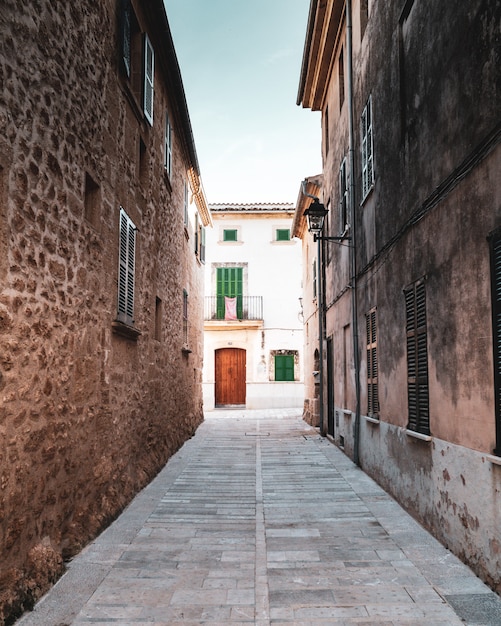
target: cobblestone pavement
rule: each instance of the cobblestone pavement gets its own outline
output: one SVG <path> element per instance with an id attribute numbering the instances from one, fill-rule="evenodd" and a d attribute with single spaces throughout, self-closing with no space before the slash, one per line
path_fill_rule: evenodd
<path id="1" fill-rule="evenodd" d="M 279 409 L 261 411 L 211 411 L 195 436 L 173 457 L 154 481 L 135 498 L 119 519 L 69 564 L 67 572 L 33 610 L 17 622 L 22 626 L 105 625 L 115 624 L 194 625 L 295 625 L 348 624 L 453 626 L 463 624 L 501 625 L 501 599 L 489 589 L 470 570 L 429 535 L 380 488 L 331 443 L 302 421 L 299 410 Z"/>

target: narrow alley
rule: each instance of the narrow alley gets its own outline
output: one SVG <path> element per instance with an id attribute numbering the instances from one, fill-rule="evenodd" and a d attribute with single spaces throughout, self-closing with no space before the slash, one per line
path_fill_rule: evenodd
<path id="1" fill-rule="evenodd" d="M 207 411 L 205 422 L 151 483 L 133 501 L 119 519 L 68 564 L 66 573 L 43 599 L 17 622 L 21 626 L 50 626 L 95 624 L 218 625 L 231 624 L 284 625 L 354 624 L 452 626 L 456 624 L 501 625 L 501 599 L 415 521 L 371 479 L 354 465 L 339 449 L 304 422 L 298 409 Z"/>

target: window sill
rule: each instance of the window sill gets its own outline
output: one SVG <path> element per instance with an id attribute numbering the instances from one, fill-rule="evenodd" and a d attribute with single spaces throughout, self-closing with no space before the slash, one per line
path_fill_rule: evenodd
<path id="1" fill-rule="evenodd" d="M 430 435 L 426 435 L 413 430 L 405 429 L 405 433 L 409 436 L 426 442 L 431 442 L 432 438 L 432 436 Z"/>
<path id="2" fill-rule="evenodd" d="M 501 456 L 497 456 L 488 454 L 487 456 L 486 454 L 486 459 L 491 463 L 495 465 L 501 466 Z"/>
<path id="3" fill-rule="evenodd" d="M 112 322 L 112 329 L 113 333 L 135 341 L 137 341 L 138 337 L 142 334 L 140 330 L 133 326 L 129 325 L 117 320 Z"/>
<path id="4" fill-rule="evenodd" d="M 363 416 L 366 421 L 373 424 L 379 424 L 380 422 L 379 418 L 371 416 Z"/>

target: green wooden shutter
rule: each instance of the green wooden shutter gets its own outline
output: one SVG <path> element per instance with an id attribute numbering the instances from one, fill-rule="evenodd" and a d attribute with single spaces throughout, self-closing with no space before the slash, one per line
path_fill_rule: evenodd
<path id="1" fill-rule="evenodd" d="M 223 241 L 228 242 L 236 242 L 238 239 L 238 233 L 237 229 L 225 229 L 223 232 Z"/>
<path id="2" fill-rule="evenodd" d="M 277 229 L 276 232 L 276 241 L 290 241 L 290 230 L 288 229 Z"/>
<path id="3" fill-rule="evenodd" d="M 275 381 L 294 381 L 294 355 L 275 355 Z"/>
<path id="4" fill-rule="evenodd" d="M 243 268 L 239 267 L 224 267 L 222 268 L 217 268 L 216 284 L 217 292 L 217 319 L 224 319 L 225 313 L 225 308 L 224 297 L 237 297 L 237 317 L 242 320 L 243 306 Z"/>

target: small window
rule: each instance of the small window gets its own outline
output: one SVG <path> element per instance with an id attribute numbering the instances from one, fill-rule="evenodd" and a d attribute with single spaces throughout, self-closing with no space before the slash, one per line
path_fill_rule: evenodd
<path id="1" fill-rule="evenodd" d="M 226 242 L 234 242 L 238 241 L 238 230 L 236 229 L 224 229 L 223 232 L 223 241 Z"/>
<path id="2" fill-rule="evenodd" d="M 136 227 L 123 208 L 120 206 L 120 230 L 119 237 L 120 241 L 119 258 L 118 299 L 118 320 L 129 325 L 134 325 L 134 300 L 135 278 L 135 259 Z"/>
<path id="3" fill-rule="evenodd" d="M 324 117 L 324 138 L 325 146 L 324 150 L 326 157 L 329 151 L 329 112 L 328 105 L 325 110 Z"/>
<path id="4" fill-rule="evenodd" d="M 156 296 L 155 305 L 155 340 L 160 341 L 162 340 L 162 300 Z"/>
<path id="5" fill-rule="evenodd" d="M 146 145 L 142 138 L 140 138 L 139 143 L 139 179 L 142 185 L 146 184 L 148 180 L 148 165 L 149 167 L 148 159 L 148 155 Z"/>
<path id="6" fill-rule="evenodd" d="M 362 168 L 362 202 L 367 196 L 373 187 L 374 181 L 373 154 L 373 137 L 372 114 L 372 99 L 369 97 L 367 104 L 363 111 L 361 121 L 361 146 Z"/>
<path id="7" fill-rule="evenodd" d="M 96 230 L 99 226 L 100 220 L 100 208 L 101 198 L 100 187 L 92 178 L 88 173 L 85 176 L 84 203 L 84 212 L 85 218 Z"/>
<path id="8" fill-rule="evenodd" d="M 339 172 L 339 234 L 341 235 L 348 230 L 348 188 L 347 165 L 346 157 L 344 158 L 341 164 Z"/>
<path id="9" fill-rule="evenodd" d="M 276 229 L 276 241 L 290 241 L 290 229 Z"/>
<path id="10" fill-rule="evenodd" d="M 187 181 L 185 181 L 184 184 L 184 191 L 183 214 L 183 218 L 184 226 L 186 227 L 188 226 L 189 216 L 189 187 Z"/>
<path id="11" fill-rule="evenodd" d="M 377 321 L 376 310 L 372 309 L 366 316 L 366 344 L 367 366 L 367 376 L 368 416 L 377 416 L 379 413 L 378 375 L 377 335 Z"/>
<path id="12" fill-rule="evenodd" d="M 342 107 L 344 102 L 345 96 L 345 83 L 344 62 L 344 58 L 343 47 L 341 49 L 338 61 L 338 69 L 339 91 L 339 98 L 340 110 Z"/>
<path id="13" fill-rule="evenodd" d="M 151 43 L 146 33 L 144 36 L 144 62 L 143 77 L 144 81 L 143 86 L 143 110 L 146 118 L 150 125 L 153 125 L 153 113 L 154 91 L 154 51 Z"/>
<path id="14" fill-rule="evenodd" d="M 425 283 L 421 280 L 404 290 L 406 313 L 407 370 L 408 374 L 408 429 L 426 435 L 430 435 L 429 396 L 428 375 L 427 332 Z"/>
<path id="15" fill-rule="evenodd" d="M 183 342 L 186 347 L 188 344 L 188 293 L 184 288 L 183 293 Z"/>
<path id="16" fill-rule="evenodd" d="M 294 381 L 294 355 L 290 354 L 276 354 L 275 357 L 275 381 Z"/>
<path id="17" fill-rule="evenodd" d="M 164 165 L 165 171 L 170 180 L 172 172 L 172 129 L 168 113 L 166 111 L 165 120 L 165 126 L 164 149 Z"/>
<path id="18" fill-rule="evenodd" d="M 196 214 L 195 219 L 195 253 L 201 263 L 205 263 L 205 243 L 206 237 L 205 228 L 202 223 L 200 219 L 198 214 Z"/>

